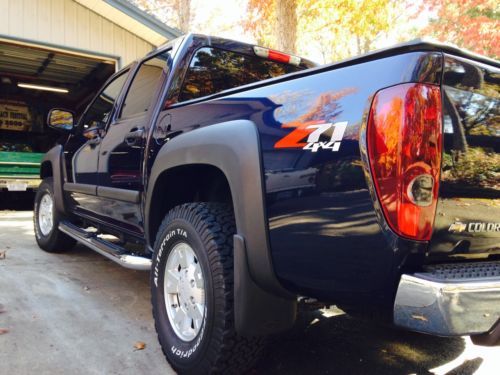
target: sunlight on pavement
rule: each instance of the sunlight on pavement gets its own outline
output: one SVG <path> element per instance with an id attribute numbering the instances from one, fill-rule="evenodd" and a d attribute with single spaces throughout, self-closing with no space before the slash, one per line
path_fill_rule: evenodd
<path id="1" fill-rule="evenodd" d="M 2 237 L 7 234 L 4 232 L 8 229 L 16 228 L 23 232 L 24 235 L 34 235 L 32 218 L 33 214 L 31 211 L 22 211 L 18 212 L 10 211 L 0 211 L 0 244 L 3 242 Z"/>
<path id="2" fill-rule="evenodd" d="M 437 375 L 454 374 L 463 374 L 488 375 L 498 374 L 500 370 L 500 346 L 490 347 L 477 346 L 473 344 L 469 337 L 464 337 L 465 349 L 457 358 L 441 366 L 430 370 L 433 373 Z M 489 361 L 484 361 L 485 356 Z"/>

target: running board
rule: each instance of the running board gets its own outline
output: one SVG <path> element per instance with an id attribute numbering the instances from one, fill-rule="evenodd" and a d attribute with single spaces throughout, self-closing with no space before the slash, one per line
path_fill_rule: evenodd
<path id="1" fill-rule="evenodd" d="M 129 254 L 123 247 L 122 247 L 100 238 L 95 235 L 84 230 L 66 221 L 64 221 L 59 224 L 59 230 L 67 235 L 100 254 L 117 263 L 126 268 L 137 270 L 150 270 L 151 268 L 152 260 L 148 258 Z"/>

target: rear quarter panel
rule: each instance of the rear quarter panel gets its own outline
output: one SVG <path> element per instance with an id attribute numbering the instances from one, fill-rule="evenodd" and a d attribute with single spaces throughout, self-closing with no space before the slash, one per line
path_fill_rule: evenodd
<path id="1" fill-rule="evenodd" d="M 377 91 L 388 86 L 409 82 L 423 82 L 440 85 L 442 54 L 438 52 L 412 52 L 363 62 L 351 66 L 337 67 L 324 67 L 296 74 L 271 84 L 259 86 L 220 98 L 173 108 L 169 112 L 173 133 L 187 131 L 212 124 L 239 119 L 250 119 L 258 129 L 265 186 L 267 217 L 251 220 L 266 220 L 269 230 L 269 244 L 275 271 L 281 283 L 292 292 L 327 300 L 353 300 L 364 294 L 379 299 L 393 293 L 391 288 L 387 288 L 387 284 L 394 284 L 400 267 L 410 253 L 424 253 L 426 244 L 398 239 L 387 227 L 373 197 L 367 165 L 364 130 L 372 98 Z M 348 122 L 340 146 L 335 152 L 330 149 L 314 152 L 300 148 L 276 148 L 276 143 L 295 130 L 286 124 L 310 121 L 325 123 Z M 321 140 L 329 140 L 333 127 L 322 135 Z"/>

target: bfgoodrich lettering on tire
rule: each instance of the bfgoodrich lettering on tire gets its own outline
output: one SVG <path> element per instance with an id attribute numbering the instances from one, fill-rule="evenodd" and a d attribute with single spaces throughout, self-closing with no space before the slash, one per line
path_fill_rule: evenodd
<path id="1" fill-rule="evenodd" d="M 234 216 L 231 209 L 228 205 L 216 203 L 190 203 L 174 207 L 164 219 L 159 229 L 155 244 L 151 277 L 153 313 L 160 343 L 166 357 L 173 368 L 181 373 L 203 374 L 208 373 L 240 373 L 250 367 L 255 361 L 263 345 L 262 339 L 239 337 L 234 329 L 233 290 L 233 236 L 235 232 Z"/>

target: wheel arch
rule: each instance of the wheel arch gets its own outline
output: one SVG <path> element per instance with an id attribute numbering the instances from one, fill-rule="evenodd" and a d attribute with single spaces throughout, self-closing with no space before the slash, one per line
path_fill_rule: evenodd
<path id="1" fill-rule="evenodd" d="M 148 228 L 147 233 L 150 243 L 153 243 L 157 232 L 166 213 L 176 206 L 184 203 L 197 202 L 210 202 L 208 201 L 229 203 L 234 210 L 234 204 L 228 180 L 224 173 L 217 167 L 210 164 L 196 163 L 176 166 L 166 169 L 159 174 L 152 188 L 150 201 L 158 203 L 150 204 L 147 217 Z M 171 185 L 169 181 L 175 181 Z"/>
<path id="2" fill-rule="evenodd" d="M 259 245 L 264 245 L 267 249 L 266 224 L 260 219 L 258 224 L 248 216 L 265 218 L 262 178 L 257 130 L 253 122 L 246 120 L 237 120 L 209 126 L 191 131 L 180 135 L 168 141 L 160 150 L 152 167 L 147 186 L 145 201 L 145 231 L 148 243 L 154 244 L 156 226 L 151 214 L 155 212 L 154 206 L 161 190 L 167 183 L 166 178 L 173 175 L 177 176 L 184 171 L 201 169 L 216 171 L 227 183 L 231 196 L 236 221 L 237 231 L 246 238 L 251 234 L 258 237 Z M 190 183 L 198 183 L 198 179 L 193 179 Z"/>
<path id="3" fill-rule="evenodd" d="M 145 232 L 148 244 L 153 245 L 157 229 L 158 211 L 154 207 L 164 187 L 169 184 L 169 176 L 177 176 L 178 171 L 185 171 L 196 166 L 202 166 L 222 174 L 227 182 L 227 186 L 232 202 L 237 231 L 235 238 L 234 266 L 235 288 L 235 314 L 237 330 L 242 334 L 255 335 L 285 330 L 291 326 L 295 319 L 296 297 L 281 286 L 275 275 L 269 248 L 267 221 L 260 146 L 257 129 L 254 123 L 248 120 L 236 120 L 204 127 L 180 135 L 168 141 L 160 150 L 152 167 L 147 186 L 145 201 Z M 263 300 L 270 307 L 266 310 L 259 307 Z M 193 178 L 192 183 L 196 183 L 200 180 Z"/>
<path id="4" fill-rule="evenodd" d="M 62 167 L 63 149 L 62 145 L 56 145 L 46 153 L 42 159 L 41 163 L 40 172 L 40 178 L 43 179 L 50 177 L 54 178 L 53 179 L 54 195 L 55 206 L 59 213 L 64 213 L 64 208 L 63 185 L 64 181 Z"/>

